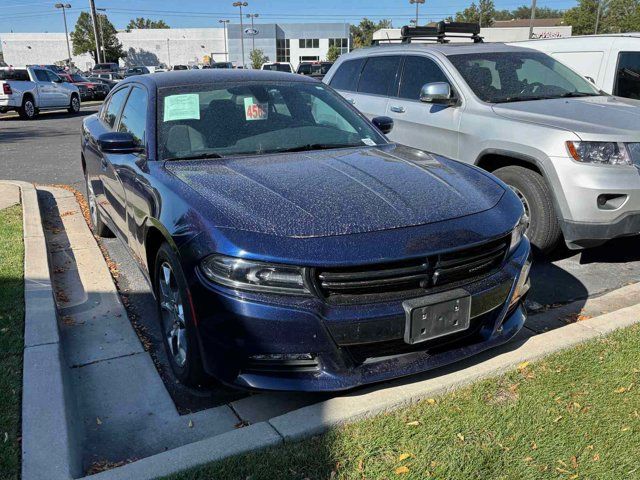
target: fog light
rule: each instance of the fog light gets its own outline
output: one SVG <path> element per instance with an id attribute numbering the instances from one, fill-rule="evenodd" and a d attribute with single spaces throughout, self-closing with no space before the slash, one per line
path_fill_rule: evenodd
<path id="1" fill-rule="evenodd" d="M 529 277 L 531 266 L 531 262 L 527 260 L 523 266 L 515 288 L 509 305 L 510 310 L 521 298 L 525 296 L 529 289 L 530 285 Z"/>

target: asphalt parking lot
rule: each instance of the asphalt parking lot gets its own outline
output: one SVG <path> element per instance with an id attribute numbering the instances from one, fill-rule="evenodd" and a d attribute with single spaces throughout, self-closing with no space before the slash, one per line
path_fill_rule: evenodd
<path id="1" fill-rule="evenodd" d="M 22 180 L 42 184 L 66 184 L 84 192 L 84 182 L 80 162 L 80 126 L 83 118 L 97 111 L 98 105 L 84 105 L 80 114 L 73 116 L 64 111 L 43 113 L 34 121 L 24 121 L 11 114 L 0 115 L 0 179 Z M 604 246 L 579 252 L 559 250 L 550 261 L 537 261 L 532 272 L 532 285 L 528 306 L 531 312 L 546 310 L 575 301 L 584 301 L 640 280 L 640 260 L 639 237 L 630 237 L 611 242 Z M 155 305 L 149 287 L 123 245 L 117 239 L 105 239 L 103 243 L 119 271 L 118 286 L 132 317 L 143 326 L 168 389 L 180 411 L 195 411 L 242 398 L 246 393 L 219 387 L 196 392 L 179 387 L 167 369 L 157 325 Z"/>

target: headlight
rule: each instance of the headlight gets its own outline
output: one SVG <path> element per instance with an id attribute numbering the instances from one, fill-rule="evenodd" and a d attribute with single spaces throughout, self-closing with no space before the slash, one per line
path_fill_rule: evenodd
<path id="1" fill-rule="evenodd" d="M 579 162 L 610 165 L 633 165 L 628 151 L 624 143 L 616 142 L 577 142 L 569 141 L 565 143 L 572 158 Z"/>
<path id="2" fill-rule="evenodd" d="M 509 252 L 513 252 L 519 245 L 529 226 L 530 222 L 526 212 L 521 217 L 518 223 L 514 229 L 511 236 L 511 240 Z"/>
<path id="3" fill-rule="evenodd" d="M 234 288 L 247 290 L 291 294 L 308 294 L 309 290 L 305 287 L 302 267 L 258 262 L 220 255 L 213 255 L 202 261 L 201 268 L 206 277 L 213 282 Z"/>

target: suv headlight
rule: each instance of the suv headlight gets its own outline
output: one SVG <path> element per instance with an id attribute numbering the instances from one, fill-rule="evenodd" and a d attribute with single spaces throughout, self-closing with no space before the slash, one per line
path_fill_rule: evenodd
<path id="1" fill-rule="evenodd" d="M 596 142 L 568 141 L 566 143 L 569 153 L 573 159 L 579 162 L 610 165 L 633 165 L 628 151 L 624 143 L 618 142 Z"/>
<path id="2" fill-rule="evenodd" d="M 290 294 L 310 294 L 309 289 L 305 286 L 303 271 L 300 267 L 278 264 L 272 264 L 219 255 L 213 255 L 204 259 L 201 264 L 201 269 L 205 276 L 213 282 L 229 287 L 246 290 Z"/>
<path id="3" fill-rule="evenodd" d="M 511 236 L 511 241 L 509 251 L 511 253 L 518 247 L 529 226 L 529 219 L 526 213 L 523 213 L 518 223 L 514 229 Z"/>

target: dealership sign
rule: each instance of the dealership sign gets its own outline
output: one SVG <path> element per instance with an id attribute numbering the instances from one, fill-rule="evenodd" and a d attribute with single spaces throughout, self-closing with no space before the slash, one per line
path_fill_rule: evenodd
<path id="1" fill-rule="evenodd" d="M 253 28 L 248 28 L 244 29 L 244 34 L 254 36 L 258 34 L 259 32 L 257 29 Z"/>

